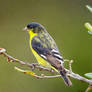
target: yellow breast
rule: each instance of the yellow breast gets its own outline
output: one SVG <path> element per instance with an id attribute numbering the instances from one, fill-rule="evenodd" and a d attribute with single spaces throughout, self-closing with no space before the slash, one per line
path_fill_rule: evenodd
<path id="1" fill-rule="evenodd" d="M 33 53 L 39 64 L 45 67 L 48 67 L 53 69 L 58 72 L 55 68 L 48 63 L 48 61 L 47 61 L 40 56 L 32 47 L 31 42 L 34 36 L 37 36 L 37 33 L 33 33 L 32 30 L 29 31 L 30 39 L 29 41 L 30 47 Z"/>
<path id="2" fill-rule="evenodd" d="M 32 47 L 31 42 L 34 36 L 37 36 L 37 33 L 33 33 L 31 29 L 29 32 L 30 36 L 30 42 L 29 40 L 30 47 L 33 53 L 39 64 L 41 64 L 43 66 L 47 67 L 51 67 L 51 66 L 46 60 L 41 57 L 40 56 Z"/>

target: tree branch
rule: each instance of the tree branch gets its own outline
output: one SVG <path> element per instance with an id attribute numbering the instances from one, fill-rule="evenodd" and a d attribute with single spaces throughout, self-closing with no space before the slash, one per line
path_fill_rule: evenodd
<path id="1" fill-rule="evenodd" d="M 27 62 L 22 61 L 13 57 L 6 53 L 6 50 L 4 48 L 0 48 L 0 55 L 3 55 L 7 58 L 8 62 L 16 62 L 22 64 L 20 65 L 25 65 L 29 67 L 33 70 L 34 69 L 39 69 L 41 71 L 42 70 L 47 71 L 53 73 L 55 73 L 55 71 L 51 69 L 43 67 L 36 63 L 33 63 L 31 64 Z M 72 78 L 74 79 L 88 83 L 90 85 L 92 85 L 92 80 L 86 78 L 81 76 L 82 75 L 77 74 L 73 72 L 72 71 L 72 66 L 71 68 L 72 60 L 69 64 L 69 69 L 70 67 L 69 71 L 67 68 L 66 70 L 68 74 L 67 75 Z M 23 72 L 27 74 L 31 74 L 33 76 L 37 78 L 42 78 L 40 79 L 45 78 L 54 78 L 61 77 L 61 75 L 47 76 L 43 75 L 45 74 L 37 75 L 34 73 L 29 71 L 21 70 Z"/>

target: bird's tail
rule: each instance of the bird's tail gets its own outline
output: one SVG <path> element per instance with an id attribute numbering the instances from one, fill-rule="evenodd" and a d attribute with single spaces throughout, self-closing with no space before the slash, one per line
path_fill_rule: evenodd
<path id="1" fill-rule="evenodd" d="M 66 70 L 64 69 L 60 71 L 60 73 L 64 81 L 67 86 L 71 86 L 72 84 L 72 83 L 68 77 L 66 73 Z"/>

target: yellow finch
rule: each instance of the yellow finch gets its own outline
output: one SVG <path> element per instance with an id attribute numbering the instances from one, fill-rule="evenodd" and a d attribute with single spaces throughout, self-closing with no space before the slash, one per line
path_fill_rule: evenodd
<path id="1" fill-rule="evenodd" d="M 67 74 L 66 70 L 65 70 L 63 65 L 64 61 L 61 55 L 60 54 L 60 53 L 57 47 L 55 42 L 46 30 L 41 24 L 34 22 L 33 22 L 29 24 L 25 27 L 25 30 L 27 30 L 30 36 L 30 40 L 29 41 L 30 47 L 39 64 L 45 67 L 54 69 L 55 71 L 60 73 L 66 85 L 71 86 L 69 85 L 73 85 L 72 84 L 67 75 Z"/>

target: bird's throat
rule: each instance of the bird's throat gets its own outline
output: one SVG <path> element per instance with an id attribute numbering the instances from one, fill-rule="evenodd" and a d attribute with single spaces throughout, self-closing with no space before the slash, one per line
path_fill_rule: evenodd
<path id="1" fill-rule="evenodd" d="M 28 31 L 28 32 L 30 36 L 30 39 L 31 41 L 33 37 L 38 35 L 36 34 L 38 33 L 35 33 L 31 30 Z"/>

